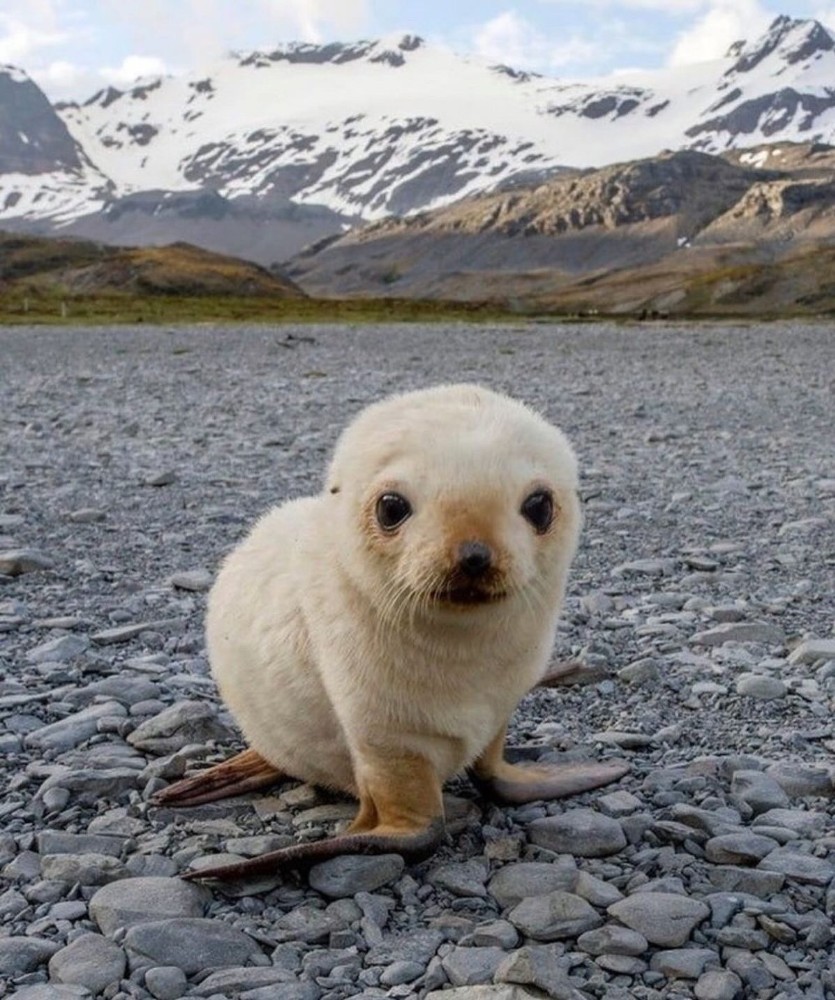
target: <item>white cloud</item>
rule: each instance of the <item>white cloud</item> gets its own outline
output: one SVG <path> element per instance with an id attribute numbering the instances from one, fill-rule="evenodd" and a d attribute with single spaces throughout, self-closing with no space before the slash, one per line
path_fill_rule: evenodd
<path id="1" fill-rule="evenodd" d="M 556 44 L 513 10 L 508 10 L 480 26 L 472 38 L 472 50 L 474 54 L 488 62 L 507 65 L 521 69 L 553 70 L 589 59 L 599 54 L 599 47 L 594 43 L 575 35 Z"/>
<path id="2" fill-rule="evenodd" d="M 705 0 L 585 0 L 584 6 L 599 8 L 616 8 L 626 10 L 654 10 L 671 15 L 696 12 L 704 7 Z M 540 2 L 551 5 L 576 6 L 573 0 L 540 0 Z"/>
<path id="3" fill-rule="evenodd" d="M 104 80 L 117 86 L 129 85 L 142 78 L 149 77 L 155 77 L 166 74 L 169 70 L 163 60 L 154 56 L 130 55 L 125 57 L 119 67 L 104 67 L 99 70 L 99 74 Z"/>
<path id="4" fill-rule="evenodd" d="M 124 0 L 110 13 L 130 36 L 136 50 L 154 51 L 163 56 L 192 64 L 204 63 L 228 51 L 238 49 L 268 48 L 283 40 L 318 42 L 337 37 L 353 38 L 371 24 L 370 0 L 248 0 L 247 4 L 228 0 L 180 0 L 176 3 L 166 0 Z M 163 37 L 160 33 L 160 25 L 165 25 Z"/>
<path id="5" fill-rule="evenodd" d="M 21 66 L 30 60 L 42 49 L 63 44 L 68 39 L 64 33 L 53 30 L 36 29 L 19 18 L 0 13 L 0 62 Z"/>
<path id="6" fill-rule="evenodd" d="M 679 66 L 721 58 L 732 44 L 741 39 L 752 40 L 762 33 L 773 20 L 774 15 L 763 8 L 758 0 L 711 0 L 709 7 L 699 18 L 678 36 L 668 60 L 670 66 Z"/>
<path id="7" fill-rule="evenodd" d="M 366 26 L 371 20 L 370 0 L 261 0 L 260 6 L 279 26 L 289 26 L 301 41 L 321 42 L 335 35 L 351 36 Z"/>
<path id="8" fill-rule="evenodd" d="M 831 31 L 835 31 L 835 3 L 821 4 L 813 11 L 812 17 L 822 23 Z"/>

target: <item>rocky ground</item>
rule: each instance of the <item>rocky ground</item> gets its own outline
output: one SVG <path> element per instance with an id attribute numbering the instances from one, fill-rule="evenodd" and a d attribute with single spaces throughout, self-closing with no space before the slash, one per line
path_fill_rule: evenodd
<path id="1" fill-rule="evenodd" d="M 515 327 L 0 330 L 0 744 L 0 994 L 28 1000 L 99 997 L 327 1000 L 349 997 L 556 998 L 625 1000 L 835 997 L 833 774 L 835 770 L 835 452 L 833 448 L 835 346 L 832 327 L 557 327 L 534 324 Z M 537 692 L 519 707 L 512 740 L 530 756 L 622 756 L 632 772 L 616 786 L 559 803 L 501 809 L 483 802 L 463 779 L 448 790 L 449 844 L 429 862 L 408 868 L 396 857 L 328 861 L 302 883 L 266 881 L 217 892 L 178 880 L 177 873 L 217 853 L 250 856 L 299 838 L 319 837 L 353 808 L 304 786 L 178 812 L 148 805 L 151 793 L 199 762 L 219 760 L 241 745 L 209 678 L 202 633 L 205 592 L 219 560 L 261 511 L 282 498 L 314 491 L 338 430 L 362 405 L 390 391 L 454 379 L 480 380 L 531 401 L 569 433 L 581 457 L 587 520 L 556 651 L 584 662 L 583 684 Z"/>

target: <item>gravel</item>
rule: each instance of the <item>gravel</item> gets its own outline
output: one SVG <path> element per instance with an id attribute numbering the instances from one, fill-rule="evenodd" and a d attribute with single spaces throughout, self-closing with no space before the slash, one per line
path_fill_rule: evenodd
<path id="1" fill-rule="evenodd" d="M 643 999 L 833 998 L 835 669 L 835 458 L 832 446 L 835 346 L 829 326 L 573 326 L 521 323 L 515 326 L 315 327 L 287 348 L 284 328 L 0 329 L 0 958 L 0 997 L 171 1000 L 187 996 L 337 1000 L 350 997 Z M 213 854 L 240 857 L 331 832 L 352 807 L 306 785 L 180 810 L 150 806 L 152 793 L 194 766 L 223 759 L 242 745 L 210 677 L 203 637 L 206 592 L 220 559 L 272 503 L 318 490 L 325 461 L 340 429 L 364 404 L 394 391 L 452 380 L 480 381 L 528 400 L 567 431 L 580 455 L 586 523 L 557 637 L 556 657 L 580 663 L 571 685 L 534 693 L 522 703 L 509 738 L 526 759 L 626 758 L 632 771 L 617 785 L 561 802 L 500 808 L 483 801 L 463 778 L 447 789 L 450 842 L 423 864 L 404 867 L 399 857 L 338 859 L 316 867 L 307 882 L 270 878 L 211 891 L 175 876 Z"/>

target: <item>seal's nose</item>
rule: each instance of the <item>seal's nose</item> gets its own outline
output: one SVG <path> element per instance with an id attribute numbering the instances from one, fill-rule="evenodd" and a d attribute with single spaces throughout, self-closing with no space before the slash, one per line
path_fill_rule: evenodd
<path id="1" fill-rule="evenodd" d="M 489 547 L 480 541 L 467 541 L 460 545 L 458 551 L 459 569 L 467 576 L 474 579 L 482 575 L 492 566 L 492 553 Z"/>

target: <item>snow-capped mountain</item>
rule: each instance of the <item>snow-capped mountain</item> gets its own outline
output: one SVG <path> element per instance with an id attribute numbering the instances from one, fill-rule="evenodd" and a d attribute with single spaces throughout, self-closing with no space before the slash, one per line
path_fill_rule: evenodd
<path id="1" fill-rule="evenodd" d="M 578 82 L 561 81 L 461 57 L 413 36 L 350 44 L 288 44 L 269 51 L 232 55 L 191 75 L 148 80 L 126 91 L 104 90 L 83 104 L 53 108 L 20 71 L 0 68 L 0 224 L 47 230 L 58 225 L 103 239 L 149 242 L 178 238 L 268 261 L 285 258 L 306 243 L 363 221 L 438 207 L 486 190 L 541 181 L 567 167 L 592 167 L 684 148 L 715 152 L 780 140 L 835 142 L 835 38 L 817 22 L 778 17 L 763 37 L 734 45 L 724 59 L 692 66 Z M 33 142 L 29 119 L 10 92 L 39 93 L 39 121 L 48 122 L 52 145 Z"/>

